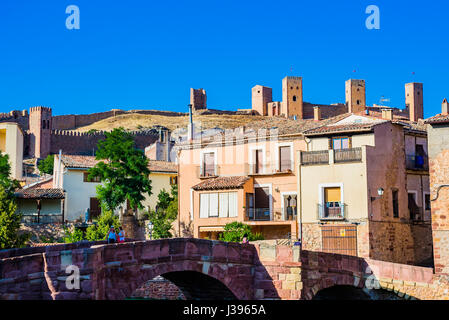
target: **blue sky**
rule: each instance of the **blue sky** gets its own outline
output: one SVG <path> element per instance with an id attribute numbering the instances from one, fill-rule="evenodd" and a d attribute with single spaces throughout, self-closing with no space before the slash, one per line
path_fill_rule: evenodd
<path id="1" fill-rule="evenodd" d="M 113 108 L 134 109 L 160 109 L 186 112 L 190 87 L 207 89 L 209 107 L 229 110 L 251 107 L 251 87 L 257 84 L 273 87 L 273 100 L 281 100 L 281 79 L 287 75 L 303 76 L 304 101 L 324 104 L 344 101 L 344 81 L 350 78 L 366 79 L 368 105 L 378 103 L 381 95 L 391 99 L 389 105 L 402 108 L 404 104 L 404 84 L 411 81 L 424 82 L 424 98 L 425 118 L 439 113 L 442 99 L 449 96 L 449 44 L 448 1 L 292 1 L 215 1 L 167 1 L 41 0 L 1 0 L 0 8 L 0 113 L 40 105 L 51 106 L 55 115 L 99 112 Z M 365 8 L 372 3 L 380 8 L 380 30 L 367 30 Z M 68 30 L 65 25 L 67 5 L 77 5 L 80 10 L 80 30 Z"/>

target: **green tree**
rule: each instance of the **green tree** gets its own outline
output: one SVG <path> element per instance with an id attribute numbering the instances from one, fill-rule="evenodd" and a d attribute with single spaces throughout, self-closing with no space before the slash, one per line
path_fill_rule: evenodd
<path id="1" fill-rule="evenodd" d="M 48 174 L 53 174 L 54 160 L 54 155 L 48 155 L 45 159 L 38 164 L 38 167 L 39 171 Z"/>
<path id="2" fill-rule="evenodd" d="M 6 192 L 7 196 L 12 198 L 15 190 L 20 187 L 20 185 L 18 181 L 10 178 L 10 173 L 11 169 L 9 161 L 9 156 L 6 154 L 2 154 L 0 151 L 0 186 L 3 187 L 4 191 Z"/>
<path id="3" fill-rule="evenodd" d="M 151 210 L 148 214 L 148 218 L 153 225 L 152 237 L 153 239 L 168 238 L 172 237 L 171 231 L 172 227 L 172 223 L 176 220 L 178 213 L 178 190 L 177 185 L 173 185 L 171 191 L 171 195 L 167 193 L 164 189 L 161 190 L 158 196 L 157 210 L 155 211 Z"/>
<path id="4" fill-rule="evenodd" d="M 115 231 L 118 232 L 118 230 L 121 225 L 120 221 L 118 216 L 111 211 L 103 211 L 97 221 L 97 224 L 92 225 L 87 228 L 86 235 L 86 239 L 90 241 L 106 240 L 108 232 L 111 226 L 114 226 Z"/>
<path id="5" fill-rule="evenodd" d="M 140 209 L 144 208 L 141 203 L 145 198 L 145 195 L 151 196 L 151 182 L 149 178 L 148 160 L 143 151 L 135 148 L 133 136 L 122 128 L 119 128 L 105 133 L 105 139 L 99 141 L 96 156 L 96 160 L 104 160 L 97 163 L 97 165 L 89 170 L 88 179 L 99 177 L 103 184 L 97 186 L 97 196 L 101 203 L 103 209 L 112 211 L 127 200 L 132 208 L 138 207 Z"/>
<path id="6" fill-rule="evenodd" d="M 84 234 L 83 234 L 82 230 L 75 227 L 71 228 L 73 229 L 71 230 L 64 226 L 64 231 L 65 235 L 64 235 L 63 239 L 65 243 L 71 243 L 78 242 L 84 240 L 85 240 Z"/>
<path id="7" fill-rule="evenodd" d="M 241 222 L 234 221 L 225 225 L 223 234 L 220 234 L 219 238 L 221 241 L 234 242 L 241 242 L 245 234 L 246 234 L 249 241 L 263 240 L 263 236 L 259 233 L 252 233 L 250 226 Z"/>
<path id="8" fill-rule="evenodd" d="M 20 224 L 22 216 L 21 214 L 16 212 L 17 208 L 15 201 L 14 192 L 17 187 L 19 187 L 19 183 L 16 180 L 10 179 L 10 167 L 8 155 L 0 153 L 0 249 L 16 248 L 23 247 L 28 240 L 30 235 L 28 234 L 19 234 Z"/>

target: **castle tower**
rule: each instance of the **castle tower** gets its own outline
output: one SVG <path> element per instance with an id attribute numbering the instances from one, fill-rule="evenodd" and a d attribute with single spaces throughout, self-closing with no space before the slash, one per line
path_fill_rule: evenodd
<path id="1" fill-rule="evenodd" d="M 297 116 L 298 119 L 303 119 L 303 98 L 302 77 L 286 76 L 282 81 L 282 109 L 280 113 L 287 117 Z"/>
<path id="2" fill-rule="evenodd" d="M 194 110 L 207 109 L 207 97 L 206 92 L 203 88 L 197 89 L 191 88 L 190 91 L 190 104 L 192 105 L 193 109 Z"/>
<path id="3" fill-rule="evenodd" d="M 268 116 L 268 112 L 267 107 L 268 103 L 272 102 L 272 88 L 259 85 L 257 85 L 252 88 L 252 110 L 253 110 L 257 111 L 260 115 L 264 116 Z"/>
<path id="4" fill-rule="evenodd" d="M 365 110 L 366 104 L 366 91 L 365 80 L 348 79 L 345 83 L 345 101 L 347 108 L 348 113 L 356 113 Z"/>
<path id="5" fill-rule="evenodd" d="M 406 96 L 405 99 L 406 107 L 409 113 L 409 121 L 417 121 L 424 118 L 423 113 L 423 83 L 407 83 L 405 86 L 405 92 Z"/>
<path id="6" fill-rule="evenodd" d="M 29 122 L 30 140 L 30 148 L 29 150 L 30 156 L 37 158 L 45 158 L 50 152 L 51 133 L 52 123 L 52 109 L 47 107 L 43 107 L 39 106 L 30 108 Z"/>

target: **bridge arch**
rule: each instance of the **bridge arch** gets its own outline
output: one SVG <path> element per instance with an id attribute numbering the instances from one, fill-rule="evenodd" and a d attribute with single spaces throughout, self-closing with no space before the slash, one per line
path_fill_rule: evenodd
<path id="1" fill-rule="evenodd" d="M 185 295 L 195 299 L 252 299 L 254 294 L 252 286 L 254 269 L 253 260 L 254 251 L 252 247 L 247 247 L 237 244 L 215 241 L 205 241 L 197 239 L 179 239 L 170 239 L 170 241 L 164 240 L 107 245 L 101 246 L 101 254 L 103 265 L 95 271 L 93 287 L 95 294 L 94 299 L 106 299 L 110 300 L 125 299 L 132 296 L 133 292 L 146 282 L 158 276 L 162 276 L 180 288 Z M 208 289 L 209 298 L 200 293 L 201 289 Z"/>

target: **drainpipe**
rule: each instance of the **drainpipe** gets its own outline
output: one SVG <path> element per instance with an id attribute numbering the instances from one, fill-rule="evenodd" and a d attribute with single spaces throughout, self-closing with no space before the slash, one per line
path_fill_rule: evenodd
<path id="1" fill-rule="evenodd" d="M 297 220 L 299 216 L 298 227 L 298 234 L 297 238 L 300 240 L 301 244 L 301 249 L 303 244 L 302 237 L 302 198 L 301 191 L 302 193 L 301 178 L 301 172 L 302 168 L 301 161 L 301 157 L 300 155 L 301 151 L 298 151 L 297 154 L 298 159 L 297 182 L 298 187 L 297 194 Z"/>

